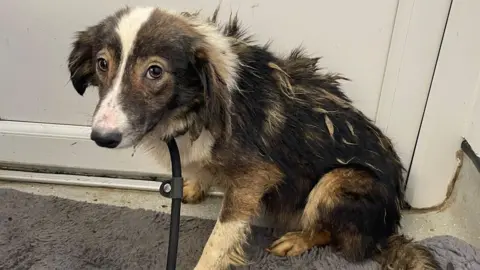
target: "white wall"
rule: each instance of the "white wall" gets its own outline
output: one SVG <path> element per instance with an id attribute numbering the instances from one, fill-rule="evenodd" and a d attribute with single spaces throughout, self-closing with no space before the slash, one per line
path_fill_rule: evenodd
<path id="1" fill-rule="evenodd" d="M 361 111 L 373 119 L 393 140 L 406 166 L 410 163 L 442 35 L 450 0 L 307 0 L 295 2 L 272 0 L 222 0 L 221 20 L 227 19 L 230 11 L 238 11 L 243 23 L 262 42 L 272 39 L 274 51 L 285 53 L 299 45 L 303 45 L 313 55 L 323 56 L 321 65 L 329 70 L 343 73 L 353 81 L 344 84 L 345 90 Z M 159 170 L 138 151 L 133 158 L 129 151 L 114 152 L 96 147 L 88 138 L 90 119 L 97 97 L 92 87 L 83 99 L 77 95 L 69 82 L 66 62 L 74 32 L 94 23 L 124 5 L 154 5 L 177 10 L 199 10 L 209 14 L 217 5 L 219 1 L 168 0 L 66 1 L 42 0 L 0 0 L 0 79 L 1 83 L 0 91 L 0 163 L 19 163 L 35 166 L 71 167 L 92 170 L 135 171 L 154 172 Z M 41 154 L 54 150 L 56 154 L 47 156 Z"/>
<path id="2" fill-rule="evenodd" d="M 126 0 L 108 1 L 86 0 L 79 1 L 35 0 L 1 0 L 0 5 L 0 31 L 2 38 L 0 45 L 0 79 L 2 83 L 0 95 L 7 98 L 0 100 L 0 117 L 7 120 L 76 125 L 88 125 L 97 98 L 94 90 L 87 91 L 86 98 L 82 99 L 75 94 L 68 80 L 69 76 L 66 66 L 66 61 L 75 32 L 95 23 L 124 5 L 153 5 L 180 11 L 187 10 L 202 10 L 207 15 L 211 15 L 219 1 L 171 0 Z M 332 71 L 343 73 L 351 79 L 352 83 L 345 83 L 345 89 L 361 110 L 375 120 L 397 7 L 398 0 L 371 0 L 367 1 L 347 0 L 306 0 L 296 4 L 289 1 L 267 0 L 223 0 L 220 16 L 222 20 L 228 19 L 230 11 L 238 11 L 242 21 L 261 43 L 271 40 L 273 49 L 283 54 L 302 44 L 311 54 L 323 57 L 320 65 Z M 17 104 L 24 104 L 20 110 Z"/>
<path id="3" fill-rule="evenodd" d="M 132 150 L 115 151 L 98 148 L 89 138 L 89 121 L 98 97 L 94 88 L 89 89 L 83 98 L 76 94 L 69 80 L 66 64 L 68 55 L 75 32 L 95 23 L 124 5 L 153 5 L 180 11 L 187 10 L 194 11 L 202 9 L 204 14 L 210 15 L 220 1 L 170 0 L 118 0 L 101 1 L 93 0 L 71 1 L 43 0 L 1 0 L 0 5 L 0 119 L 0 158 L 0 163 L 20 163 L 27 165 L 82 169 L 99 171 L 158 172 L 158 166 L 139 150 L 132 158 Z M 261 43 L 272 40 L 272 49 L 285 54 L 301 44 L 313 55 L 323 56 L 321 65 L 332 71 L 343 73 L 353 81 L 345 84 L 345 90 L 359 108 L 370 117 L 375 119 L 379 102 L 399 0 L 371 0 L 363 2 L 356 0 L 307 0 L 298 2 L 271 0 L 223 0 L 220 15 L 222 21 L 228 19 L 229 13 L 238 11 L 242 22 Z M 438 32 L 428 26 L 424 31 L 430 38 L 428 43 L 438 47 Z M 431 72 L 434 59 L 429 55 L 423 72 Z M 428 89 L 415 89 L 415 92 L 426 93 Z M 414 126 L 409 132 L 415 133 L 419 130 Z M 410 143 L 402 141 L 406 145 L 410 148 Z M 403 45 L 405 41 L 399 40 L 399 44 Z M 411 18 L 407 12 L 405 19 Z"/>
<path id="4" fill-rule="evenodd" d="M 406 191 L 407 199 L 413 207 L 420 208 L 431 207 L 440 204 L 445 200 L 448 187 L 452 180 L 457 166 L 456 152 L 459 148 L 465 135 L 477 152 L 480 151 L 480 96 L 479 92 L 480 72 L 480 32 L 478 28 L 480 24 L 480 0 L 454 0 L 451 9 L 438 61 L 413 159 Z"/>
<path id="5" fill-rule="evenodd" d="M 475 93 L 473 94 L 472 99 L 474 102 L 470 114 L 467 118 L 465 137 L 477 155 L 480 156 L 480 83 L 477 83 L 477 87 Z"/>

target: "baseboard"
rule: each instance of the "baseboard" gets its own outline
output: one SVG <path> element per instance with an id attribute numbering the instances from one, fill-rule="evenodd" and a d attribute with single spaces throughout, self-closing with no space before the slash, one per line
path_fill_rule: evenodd
<path id="1" fill-rule="evenodd" d="M 5 181 L 96 187 L 150 191 L 158 191 L 160 182 L 170 177 L 171 172 L 160 168 L 150 157 L 139 151 L 132 156 L 132 149 L 116 150 L 102 149 L 94 144 L 89 138 L 90 129 L 88 127 L 37 123 L 31 123 L 8 121 L 0 121 L 0 180 Z M 218 190 L 212 190 L 209 194 L 215 196 L 221 196 L 224 194 Z"/>
<path id="2" fill-rule="evenodd" d="M 158 192 L 160 187 L 161 181 L 150 181 L 127 178 L 116 178 L 91 176 L 56 174 L 32 172 L 5 170 L 0 170 L 0 181 L 39 184 L 66 185 L 71 186 L 78 186 L 98 188 L 106 188 L 121 189 L 145 191 Z M 209 192 L 209 196 L 223 196 L 224 193 L 221 190 L 213 189 Z"/>
<path id="3" fill-rule="evenodd" d="M 83 126 L 62 125 L 52 124 L 6 121 L 0 121 L 0 166 L 4 169 L 19 169 L 25 170 L 29 168 L 35 171 L 46 172 L 79 174 L 112 175 L 133 177 L 137 175 L 155 175 L 170 174 L 170 172 L 162 169 L 155 163 L 153 159 L 140 151 L 133 152 L 133 149 L 112 150 L 98 147 L 89 139 L 90 128 Z"/>
<path id="4" fill-rule="evenodd" d="M 33 172 L 5 170 L 0 170 L 0 180 L 11 182 L 19 182 L 43 184 L 65 185 L 104 188 L 127 189 L 147 191 L 158 191 L 161 183 L 156 181 L 149 181 L 133 179 L 91 176 L 56 174 Z"/>
<path id="5" fill-rule="evenodd" d="M 464 139 L 461 144 L 461 148 L 463 152 L 467 155 L 474 165 L 478 172 L 480 172 L 480 157 L 473 149 L 469 143 L 466 139 Z"/>

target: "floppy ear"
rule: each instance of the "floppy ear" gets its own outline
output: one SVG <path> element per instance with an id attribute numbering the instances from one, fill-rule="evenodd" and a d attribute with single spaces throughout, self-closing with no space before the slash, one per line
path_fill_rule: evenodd
<path id="1" fill-rule="evenodd" d="M 87 87 L 91 85 L 95 85 L 94 80 L 95 68 L 93 58 L 94 30 L 95 29 L 91 27 L 84 31 L 77 32 L 76 39 L 73 43 L 73 47 L 68 59 L 68 66 L 70 74 L 70 78 L 74 87 L 78 94 L 83 95 Z"/>
<path id="2" fill-rule="evenodd" d="M 204 50 L 199 49 L 195 53 L 192 61 L 200 80 L 203 88 L 206 107 L 204 113 L 204 119 L 206 126 L 215 138 L 222 137 L 228 140 L 230 137 L 232 132 L 231 121 L 231 113 L 230 109 L 231 105 L 231 95 L 224 78 L 219 75 L 218 68 L 211 60 Z"/>

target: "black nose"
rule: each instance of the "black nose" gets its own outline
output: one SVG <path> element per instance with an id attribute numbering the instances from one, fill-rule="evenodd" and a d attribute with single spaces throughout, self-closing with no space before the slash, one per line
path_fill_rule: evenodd
<path id="1" fill-rule="evenodd" d="M 120 143 L 122 139 L 122 135 L 120 132 L 116 131 L 100 132 L 97 130 L 92 130 L 91 135 L 91 140 L 95 141 L 96 144 L 101 147 L 112 148 L 113 148 L 117 147 Z"/>

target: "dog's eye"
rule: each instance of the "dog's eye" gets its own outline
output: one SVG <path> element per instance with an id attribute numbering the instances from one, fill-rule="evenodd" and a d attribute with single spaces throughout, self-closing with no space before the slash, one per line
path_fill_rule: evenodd
<path id="1" fill-rule="evenodd" d="M 106 59 L 102 58 L 98 58 L 97 60 L 97 64 L 98 68 L 102 71 L 107 71 L 108 69 L 108 63 Z"/>
<path id="2" fill-rule="evenodd" d="M 163 69 L 159 66 L 157 65 L 153 65 L 149 67 L 147 73 L 147 78 L 153 80 L 157 79 L 161 77 L 163 73 Z"/>

